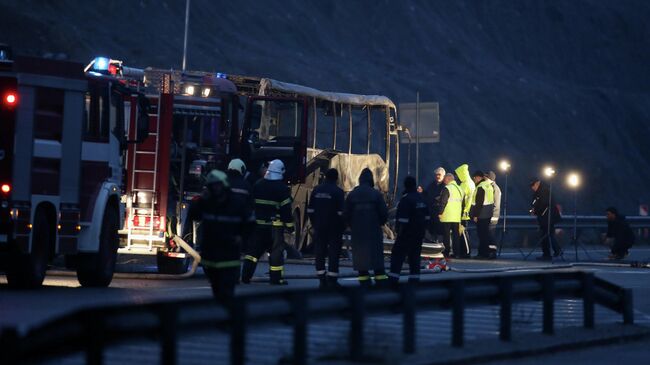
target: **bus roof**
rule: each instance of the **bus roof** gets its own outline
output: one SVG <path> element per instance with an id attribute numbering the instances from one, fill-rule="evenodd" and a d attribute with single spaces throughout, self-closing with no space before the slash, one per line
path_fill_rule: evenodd
<path id="1" fill-rule="evenodd" d="M 387 106 L 391 108 L 396 108 L 394 103 L 387 96 L 373 95 L 365 95 L 330 92 L 318 90 L 310 87 L 264 78 L 260 79 L 260 95 L 265 95 L 267 90 L 275 90 L 287 93 L 291 93 L 330 101 L 338 103 L 362 106 L 368 105 L 373 106 Z"/>

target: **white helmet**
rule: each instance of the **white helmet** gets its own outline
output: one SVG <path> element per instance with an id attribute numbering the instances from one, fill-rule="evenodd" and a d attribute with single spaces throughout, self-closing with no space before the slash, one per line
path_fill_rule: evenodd
<path id="1" fill-rule="evenodd" d="M 279 180 L 283 179 L 283 176 L 285 172 L 285 168 L 284 164 L 281 160 L 277 159 L 275 159 L 269 163 L 269 166 L 264 177 L 265 179 L 270 180 Z"/>
<path id="2" fill-rule="evenodd" d="M 231 160 L 228 166 L 228 170 L 233 170 L 238 172 L 242 174 L 242 176 L 245 174 L 246 170 L 246 166 L 244 162 L 240 159 L 234 159 L 232 160 Z"/>

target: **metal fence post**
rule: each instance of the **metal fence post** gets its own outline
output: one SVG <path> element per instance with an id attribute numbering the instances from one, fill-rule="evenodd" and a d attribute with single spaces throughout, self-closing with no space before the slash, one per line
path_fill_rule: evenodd
<path id="1" fill-rule="evenodd" d="M 164 306 L 159 314 L 159 319 L 161 326 L 161 365 L 175 365 L 177 361 L 177 344 L 176 329 L 178 316 L 178 312 L 176 308 L 169 305 Z"/>
<path id="2" fill-rule="evenodd" d="M 86 345 L 86 365 L 101 365 L 103 362 L 103 340 L 104 324 L 102 319 L 98 318 L 86 318 L 86 325 L 85 329 L 87 342 Z"/>
<path id="3" fill-rule="evenodd" d="M 594 328 L 595 305 L 594 296 L 594 273 L 583 273 L 582 280 L 583 314 L 584 312 L 584 328 Z"/>
<path id="4" fill-rule="evenodd" d="M 513 289 L 513 284 L 510 278 L 505 277 L 500 279 L 499 284 L 500 313 L 500 325 L 499 336 L 502 341 L 511 341 L 512 313 Z"/>
<path id="5" fill-rule="evenodd" d="M 621 296 L 621 304 L 623 315 L 623 320 L 625 325 L 630 325 L 634 323 L 634 318 L 633 297 L 633 293 L 632 289 L 622 289 Z"/>
<path id="6" fill-rule="evenodd" d="M 365 291 L 352 289 L 349 294 L 351 314 L 350 333 L 350 339 L 349 343 L 350 349 L 350 356 L 353 361 L 358 361 L 362 359 L 364 338 L 363 334 L 364 318 L 365 315 L 364 310 L 364 296 Z"/>
<path id="7" fill-rule="evenodd" d="M 246 316 L 247 316 L 245 304 L 243 300 L 236 298 L 235 297 L 230 304 L 231 335 L 230 344 L 230 348 L 231 364 L 236 365 L 245 365 L 245 347 L 246 325 Z"/>
<path id="8" fill-rule="evenodd" d="M 10 328 L 3 328 L 0 332 L 0 363 L 5 364 L 13 364 L 17 363 L 20 356 L 21 348 L 20 349 L 19 335 L 17 330 L 14 326 Z"/>
<path id="9" fill-rule="evenodd" d="M 543 334 L 554 334 L 554 298 L 555 294 L 554 285 L 554 276 L 551 274 L 542 274 L 542 287 L 543 309 Z"/>
<path id="10" fill-rule="evenodd" d="M 415 353 L 416 337 L 416 310 L 415 291 L 412 284 L 407 284 L 402 286 L 403 321 L 403 353 Z"/>
<path id="11" fill-rule="evenodd" d="M 464 342 L 464 286 L 465 288 L 464 280 L 455 280 L 450 287 L 450 294 L 452 309 L 452 346 L 457 347 L 462 347 Z"/>
<path id="12" fill-rule="evenodd" d="M 293 315 L 292 317 L 293 321 L 293 345 L 294 349 L 293 356 L 293 364 L 298 365 L 303 365 L 307 363 L 307 339 L 308 333 L 307 328 L 308 306 L 308 302 L 303 294 L 294 294 L 291 299 L 291 304 Z"/>

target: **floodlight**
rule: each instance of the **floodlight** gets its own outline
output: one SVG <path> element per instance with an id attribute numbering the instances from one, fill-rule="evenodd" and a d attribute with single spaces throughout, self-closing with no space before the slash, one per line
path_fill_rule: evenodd
<path id="1" fill-rule="evenodd" d="M 501 162 L 500 160 L 499 167 L 501 171 L 507 172 L 510 168 L 511 167 L 510 163 L 506 160 L 502 160 Z"/>
<path id="2" fill-rule="evenodd" d="M 549 178 L 554 176 L 556 172 L 554 168 L 550 166 L 548 166 L 544 168 L 543 172 L 546 177 L 550 177 Z"/>
<path id="3" fill-rule="evenodd" d="M 570 187 L 575 188 L 579 187 L 579 186 L 581 182 L 580 176 L 579 174 L 574 172 L 575 173 L 570 173 L 567 177 L 567 183 Z"/>

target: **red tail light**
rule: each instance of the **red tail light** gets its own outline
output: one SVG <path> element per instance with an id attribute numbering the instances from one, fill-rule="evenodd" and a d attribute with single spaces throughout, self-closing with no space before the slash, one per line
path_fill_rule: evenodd
<path id="1" fill-rule="evenodd" d="M 3 192 L 1 193 L 8 194 L 11 190 L 11 185 L 7 184 L 2 184 L 0 188 L 0 190 Z"/>
<path id="2" fill-rule="evenodd" d="M 3 101 L 9 106 L 14 106 L 16 103 L 17 105 L 18 98 L 15 92 L 10 92 L 6 94 Z"/>

